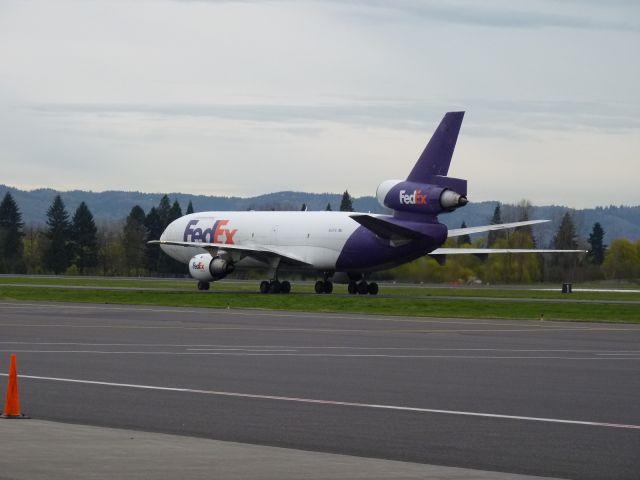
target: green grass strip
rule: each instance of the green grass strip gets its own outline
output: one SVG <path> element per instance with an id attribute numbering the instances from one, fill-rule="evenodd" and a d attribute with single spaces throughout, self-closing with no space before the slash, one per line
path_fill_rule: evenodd
<path id="1" fill-rule="evenodd" d="M 262 295 L 257 293 L 189 292 L 177 291 L 173 292 L 129 290 L 105 290 L 35 287 L 16 287 L 0 285 L 0 300 L 84 302 L 88 303 L 223 308 L 254 308 L 311 312 L 334 312 L 412 316 L 468 318 L 539 319 L 542 313 L 545 320 L 557 320 L 640 323 L 640 306 L 636 304 L 620 304 L 528 302 L 520 300 L 466 299 L 444 299 L 430 298 L 321 295 L 294 293 L 287 295 Z"/>
<path id="2" fill-rule="evenodd" d="M 575 292 L 570 295 L 562 294 L 560 284 L 541 284 L 509 287 L 493 286 L 471 287 L 467 286 L 445 287 L 423 286 L 404 284 L 380 283 L 380 295 L 419 297 L 440 296 L 502 298 L 567 299 L 640 301 L 640 292 Z M 197 286 L 195 280 L 158 279 L 150 278 L 113 278 L 46 276 L 0 276 L 0 286 L 9 284 L 24 285 L 43 285 L 97 287 L 147 288 L 168 289 L 179 289 L 193 292 Z M 259 281 L 224 281 L 211 283 L 211 289 L 217 292 L 235 293 L 240 292 L 254 293 L 258 291 Z M 293 292 L 298 293 L 313 293 L 313 282 L 293 282 Z M 335 292 L 346 293 L 346 285 L 335 285 Z M 531 288 L 555 288 L 555 291 L 535 290 Z"/>

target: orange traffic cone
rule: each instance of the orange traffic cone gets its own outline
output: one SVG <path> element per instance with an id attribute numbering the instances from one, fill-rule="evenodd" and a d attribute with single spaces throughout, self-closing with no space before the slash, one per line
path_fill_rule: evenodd
<path id="1" fill-rule="evenodd" d="M 15 354 L 11 354 L 10 361 L 10 365 L 6 397 L 3 413 L 1 418 L 15 419 L 26 418 L 30 418 L 20 413 L 20 406 L 18 388 L 17 375 L 16 358 Z"/>

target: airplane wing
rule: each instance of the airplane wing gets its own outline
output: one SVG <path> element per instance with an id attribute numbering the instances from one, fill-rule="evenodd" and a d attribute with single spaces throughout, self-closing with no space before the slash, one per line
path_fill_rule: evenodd
<path id="1" fill-rule="evenodd" d="M 471 254 L 478 255 L 498 253 L 587 253 L 587 250 L 570 250 L 548 249 L 534 249 L 500 248 L 439 248 L 429 253 L 428 255 L 441 255 L 464 254 Z"/>
<path id="2" fill-rule="evenodd" d="M 215 243 L 189 242 L 158 240 L 153 240 L 146 243 L 150 244 L 169 245 L 187 247 L 195 247 L 203 249 L 214 255 L 220 250 L 231 251 L 235 251 L 262 261 L 267 261 L 275 257 L 279 257 L 282 263 L 284 263 L 295 266 L 303 266 L 307 267 L 312 265 L 289 253 L 285 253 L 277 249 L 272 248 L 259 245 L 242 245 Z"/>
<path id="3" fill-rule="evenodd" d="M 511 228 L 548 222 L 551 220 L 527 220 L 529 221 L 524 221 L 508 223 L 487 225 L 483 226 L 461 228 L 448 230 L 448 237 L 455 237 L 464 235 L 484 232 Z"/>

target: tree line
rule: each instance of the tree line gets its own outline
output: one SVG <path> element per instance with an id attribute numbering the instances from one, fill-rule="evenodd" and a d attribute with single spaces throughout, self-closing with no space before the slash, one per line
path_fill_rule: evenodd
<path id="1" fill-rule="evenodd" d="M 398 278 L 406 281 L 434 283 L 446 282 L 465 283 L 477 281 L 485 283 L 513 283 L 590 281 L 608 279 L 621 279 L 638 281 L 640 277 L 640 241 L 633 242 L 625 238 L 616 238 L 608 247 L 604 242 L 605 233 L 600 223 L 595 223 L 588 238 L 579 239 L 572 215 L 566 211 L 550 245 L 538 245 L 530 225 L 510 230 L 500 230 L 490 231 L 487 236 L 473 240 L 467 234 L 447 240 L 445 247 L 515 249 L 543 248 L 567 250 L 583 249 L 588 251 L 587 255 L 575 253 L 531 254 L 454 255 L 445 258 L 427 256 L 389 271 L 378 273 L 379 277 L 389 279 Z M 531 204 L 525 200 L 514 206 L 509 206 L 511 218 L 503 219 L 501 205 L 496 205 L 490 224 L 498 224 L 507 221 L 525 221 L 530 219 Z M 461 228 L 467 227 L 463 221 Z"/>
<path id="2" fill-rule="evenodd" d="M 0 205 L 0 273 L 60 274 L 127 275 L 184 275 L 187 269 L 184 265 L 163 254 L 157 245 L 147 245 L 148 240 L 157 240 L 169 223 L 183 216 L 182 208 L 176 199 L 172 204 L 167 194 L 162 197 L 157 207 L 152 207 L 147 214 L 139 205 L 134 206 L 124 222 L 110 222 L 97 226 L 93 215 L 85 202 L 81 202 L 71 217 L 60 195 L 55 197 L 47 211 L 45 227 L 25 227 L 18 206 L 8 191 Z M 193 205 L 190 201 L 185 214 L 194 213 Z"/>
<path id="3" fill-rule="evenodd" d="M 111 222 L 97 225 L 87 204 L 83 201 L 70 216 L 60 195 L 55 197 L 47 211 L 46 225 L 25 227 L 19 208 L 8 191 L 0 204 L 0 273 L 121 275 L 150 276 L 175 276 L 188 274 L 186 266 L 165 255 L 157 245 L 147 245 L 148 240 L 157 240 L 170 223 L 184 215 L 179 202 L 164 195 L 157 206 L 146 212 L 136 204 L 123 222 Z M 632 242 L 624 238 L 614 239 L 609 246 L 604 244 L 604 229 L 596 222 L 588 239 L 578 239 L 572 216 L 566 212 L 549 247 L 557 249 L 589 249 L 589 254 L 498 254 L 489 256 L 455 255 L 445 259 L 441 257 L 425 257 L 394 269 L 376 274 L 377 279 L 396 279 L 404 281 L 445 282 L 465 282 L 477 280 L 490 283 L 525 283 L 543 281 L 575 281 L 605 279 L 640 279 L 640 241 Z M 487 236 L 473 240 L 467 235 L 448 239 L 446 247 L 539 248 L 530 225 L 509 231 L 501 230 L 491 231 Z M 508 206 L 510 218 L 504 220 L 501 205 L 496 205 L 491 224 L 530 219 L 531 204 L 523 200 L 518 206 Z M 340 207 L 340 211 L 353 211 L 351 195 L 345 190 Z M 184 214 L 193 213 L 194 207 L 190 201 Z"/>

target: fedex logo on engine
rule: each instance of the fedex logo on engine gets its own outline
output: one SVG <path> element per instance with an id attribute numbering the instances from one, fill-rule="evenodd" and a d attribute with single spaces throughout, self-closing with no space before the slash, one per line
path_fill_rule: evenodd
<path id="1" fill-rule="evenodd" d="M 205 265 L 204 262 L 200 261 L 201 262 L 193 262 L 192 264 L 192 268 L 195 270 L 203 270 L 205 269 Z"/>
<path id="2" fill-rule="evenodd" d="M 415 205 L 427 205 L 427 196 L 424 194 L 422 194 L 422 190 L 415 190 L 410 194 L 406 193 L 406 190 L 400 190 L 399 194 L 399 198 L 400 204 Z"/>
<path id="3" fill-rule="evenodd" d="M 234 236 L 238 229 L 229 229 L 224 227 L 229 223 L 229 220 L 216 220 L 211 228 L 205 228 L 204 230 L 200 228 L 192 228 L 199 223 L 199 220 L 191 220 L 187 225 L 184 232 L 183 239 L 184 242 L 222 243 L 225 244 L 234 244 Z"/>

